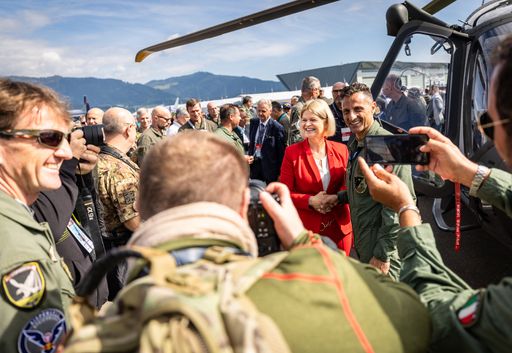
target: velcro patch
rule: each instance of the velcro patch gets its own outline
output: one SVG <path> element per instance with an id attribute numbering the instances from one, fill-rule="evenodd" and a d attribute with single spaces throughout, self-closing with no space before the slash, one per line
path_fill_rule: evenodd
<path id="1" fill-rule="evenodd" d="M 481 303 L 481 298 L 480 293 L 477 293 L 472 296 L 469 299 L 464 305 L 457 313 L 458 320 L 464 327 L 468 327 L 474 324 L 478 320 Z"/>
<path id="2" fill-rule="evenodd" d="M 30 320 L 23 328 L 18 338 L 18 353 L 54 353 L 56 350 L 60 341 L 64 336 L 66 332 L 65 316 L 60 310 L 54 309 L 47 309 L 32 317 Z"/>
<path id="3" fill-rule="evenodd" d="M 40 303 L 45 291 L 45 280 L 38 262 L 28 262 L 13 270 L 2 277 L 2 284 L 3 290 L 8 302 L 19 308 L 30 309 L 35 307 Z"/>

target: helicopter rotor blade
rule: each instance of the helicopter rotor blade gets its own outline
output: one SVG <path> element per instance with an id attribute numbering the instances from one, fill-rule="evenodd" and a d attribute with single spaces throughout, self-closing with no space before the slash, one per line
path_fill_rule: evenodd
<path id="1" fill-rule="evenodd" d="M 136 54 L 135 61 L 139 62 L 143 61 L 146 57 L 153 53 L 172 48 L 192 43 L 217 36 L 234 31 L 276 19 L 320 6 L 335 2 L 340 0 L 296 0 L 265 10 L 246 16 L 201 30 L 173 39 L 142 49 Z"/>
<path id="2" fill-rule="evenodd" d="M 433 0 L 426 5 L 421 9 L 432 15 L 433 15 L 440 11 L 449 5 L 456 1 L 457 0 Z"/>

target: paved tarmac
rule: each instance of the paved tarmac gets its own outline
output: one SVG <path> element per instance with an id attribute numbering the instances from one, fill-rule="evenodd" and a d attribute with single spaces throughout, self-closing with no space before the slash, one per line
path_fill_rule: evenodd
<path id="1" fill-rule="evenodd" d="M 500 279 L 506 276 L 512 276 L 512 250 L 504 246 L 498 241 L 490 235 L 479 229 L 468 231 L 463 231 L 461 235 L 461 248 L 457 253 L 454 249 L 455 241 L 455 237 L 454 233 L 441 231 L 436 225 L 433 219 L 432 212 L 432 199 L 424 196 L 420 196 L 418 202 L 424 222 L 430 223 L 435 234 L 437 245 L 445 263 L 456 273 L 474 288 L 484 287 L 492 283 L 498 283 Z M 470 217 L 469 211 L 462 209 L 462 217 Z"/>

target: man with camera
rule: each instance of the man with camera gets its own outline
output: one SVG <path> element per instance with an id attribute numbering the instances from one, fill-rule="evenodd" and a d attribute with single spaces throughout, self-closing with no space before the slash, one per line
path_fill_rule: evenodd
<path id="1" fill-rule="evenodd" d="M 40 223 L 35 220 L 29 207 L 38 198 L 40 191 L 56 190 L 62 185 L 59 170 L 63 162 L 72 158 L 72 153 L 67 139 L 72 123 L 65 105 L 55 93 L 49 89 L 31 84 L 0 79 L 0 231 L 1 237 L 0 258 L 0 273 L 2 284 L 0 304 L 0 352 L 51 351 L 62 338 L 67 330 L 67 310 L 74 292 L 69 272 L 63 261 L 56 252 L 54 239 L 47 223 Z"/>
<path id="2" fill-rule="evenodd" d="M 432 230 L 429 224 L 422 224 L 420 213 L 402 181 L 378 165 L 369 168 L 363 159 L 358 161 L 367 181 L 372 197 L 400 214 L 400 226 L 398 248 L 402 261 L 401 280 L 414 288 L 427 306 L 432 317 L 433 328 L 432 351 L 441 352 L 510 352 L 512 341 L 512 277 L 504 278 L 501 283 L 477 290 L 472 289 L 446 266 L 436 248 Z M 430 153 L 430 164 L 416 167 L 420 171 L 432 170 L 445 179 L 460 183 L 469 188 L 469 194 L 487 201 L 512 216 L 510 192 L 512 185 L 512 175 L 504 171 L 479 165 L 467 159 L 451 141 L 433 128 L 417 127 L 410 129 L 410 134 L 427 134 L 431 140 L 419 150 Z M 511 93 L 512 65 L 512 37 L 508 37 L 495 48 L 493 59 L 494 71 L 491 78 L 488 100 L 488 110 L 480 118 L 480 127 L 489 138 L 494 140 L 498 152 L 510 168 L 512 152 L 512 127 L 511 123 L 512 109 Z"/>
<path id="3" fill-rule="evenodd" d="M 140 217 L 134 206 L 138 191 L 139 175 L 139 168 L 126 154 L 136 141 L 136 125 L 134 117 L 128 110 L 115 107 L 106 111 L 103 119 L 105 139 L 105 144 L 101 149 L 98 164 L 98 192 L 103 208 L 102 216 L 105 222 L 108 239 L 104 239 L 106 250 L 126 244 L 132 233 L 140 225 Z M 108 279 L 109 289 L 109 298 L 113 298 L 122 285 L 122 267 L 117 274 L 111 274 Z"/>
<path id="4" fill-rule="evenodd" d="M 345 122 L 354 136 L 347 144 L 350 154 L 347 170 L 348 200 L 350 206 L 355 248 L 360 260 L 365 263 L 369 263 L 395 279 L 399 279 L 400 264 L 396 247 L 396 239 L 399 228 L 398 218 L 396 212 L 374 201 L 369 194 L 365 180 L 357 163 L 357 156 L 365 156 L 364 139 L 367 135 L 386 135 L 391 134 L 375 121 L 373 115 L 375 111 L 376 104 L 368 87 L 364 84 L 355 82 L 344 88 L 342 93 L 343 97 L 342 106 L 343 117 Z M 394 171 L 408 186 L 414 200 L 415 196 L 410 166 L 402 165 L 394 166 Z"/>
<path id="5" fill-rule="evenodd" d="M 140 195 L 137 202 L 144 223 L 133 235 L 128 244 L 153 247 L 169 251 L 185 272 L 196 261 L 212 261 L 212 254 L 216 254 L 218 267 L 237 260 L 242 268 L 258 255 L 257 240 L 247 221 L 249 205 L 260 202 L 273 220 L 282 245 L 288 252 L 282 253 L 281 260 L 265 273 L 260 273 L 257 280 L 246 293 L 251 302 L 276 324 L 293 352 L 377 351 L 402 352 L 424 351 L 429 341 L 430 323 L 425 309 L 409 288 L 384 276 L 370 266 L 358 263 L 325 246 L 319 236 L 305 230 L 291 199 L 288 189 L 282 184 L 273 183 L 251 201 L 247 187 L 248 171 L 247 164 L 241 154 L 229 144 L 213 135 L 193 131 L 179 134 L 154 146 L 141 169 Z M 163 340 L 153 342 L 158 348 L 178 338 L 171 332 Z M 216 175 L 215 183 L 204 183 L 204 175 Z M 179 341 L 184 351 L 193 340 Z M 278 194 L 279 204 L 271 195 Z M 137 277 L 137 273 L 131 273 L 129 278 Z"/>

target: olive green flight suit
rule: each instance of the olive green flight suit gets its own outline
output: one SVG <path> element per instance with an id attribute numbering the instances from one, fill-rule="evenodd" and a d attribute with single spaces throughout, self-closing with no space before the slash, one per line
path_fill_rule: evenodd
<path id="1" fill-rule="evenodd" d="M 0 322 L 0 352 L 37 351 L 44 351 L 43 347 L 49 349 L 63 337 L 68 329 L 65 322 L 66 311 L 74 294 L 71 276 L 62 258 L 58 255 L 53 237 L 47 223 L 39 223 L 34 220 L 29 210 L 0 190 L 0 232 L 1 236 L 0 259 L 0 274 L 2 281 L 0 308 L 1 317 Z"/>
<path id="2" fill-rule="evenodd" d="M 215 130 L 214 134 L 215 134 L 235 147 L 235 148 L 242 156 L 245 154 L 243 144 L 242 142 L 236 133 L 232 131 L 231 132 L 226 129 L 226 128 L 222 126 Z"/>
<path id="3" fill-rule="evenodd" d="M 512 345 L 512 278 L 506 277 L 497 285 L 491 285 L 486 288 L 477 290 L 472 289 L 461 279 L 446 267 L 437 249 L 430 224 L 423 224 L 418 226 L 402 228 L 399 233 L 398 248 L 402 262 L 401 281 L 408 284 L 416 291 L 431 313 L 433 328 L 432 345 L 430 349 L 434 352 L 510 352 Z M 489 177 L 482 185 L 477 195 L 482 199 L 505 211 L 508 215 L 512 216 L 512 175 L 500 170 L 492 169 Z"/>
<path id="4" fill-rule="evenodd" d="M 150 127 L 143 132 L 137 141 L 137 162 L 140 167 L 143 161 L 144 156 L 149 152 L 150 148 L 158 142 L 164 139 L 165 136 L 163 131 Z"/>
<path id="5" fill-rule="evenodd" d="M 399 226 L 398 216 L 395 212 L 372 199 L 357 161 L 357 157 L 365 157 L 364 141 L 353 139 L 348 144 L 350 155 L 347 171 L 347 190 L 354 236 L 354 246 L 361 262 L 368 263 L 373 256 L 382 261 L 390 261 L 390 269 L 389 273 L 391 277 L 398 280 L 400 269 L 400 264 L 396 247 L 396 243 Z M 416 199 L 412 180 L 411 167 L 407 165 L 395 165 L 392 172 L 406 183 L 414 199 Z M 367 135 L 391 135 L 388 131 L 381 127 L 378 122 L 374 121 L 369 130 Z"/>

